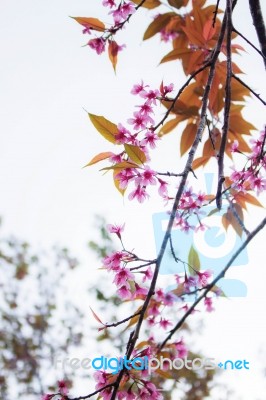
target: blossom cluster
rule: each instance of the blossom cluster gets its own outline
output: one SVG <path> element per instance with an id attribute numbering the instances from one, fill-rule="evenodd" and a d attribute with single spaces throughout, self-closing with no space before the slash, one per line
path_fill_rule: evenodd
<path id="1" fill-rule="evenodd" d="M 104 30 L 103 34 L 100 36 L 89 40 L 88 45 L 91 49 L 95 50 L 98 55 L 102 54 L 105 50 L 107 41 L 109 41 L 118 30 L 122 29 L 126 21 L 128 20 L 129 16 L 135 13 L 136 9 L 135 5 L 130 1 L 121 1 L 117 6 L 115 0 L 103 0 L 103 6 L 108 7 L 112 10 L 108 13 L 113 16 L 113 25 L 109 28 Z M 93 27 L 89 25 L 84 25 L 83 34 L 91 34 Z M 116 45 L 115 50 L 116 54 L 123 49 L 126 45 Z"/>
<path id="2" fill-rule="evenodd" d="M 135 84 L 132 89 L 131 93 L 138 96 L 143 100 L 142 104 L 135 106 L 138 110 L 134 112 L 132 117 L 127 120 L 128 124 L 132 126 L 132 132 L 120 123 L 118 125 L 118 132 L 115 136 L 116 143 L 124 145 L 127 144 L 135 146 L 145 155 L 146 162 L 150 161 L 149 153 L 149 149 L 154 149 L 159 138 L 154 131 L 154 118 L 153 120 L 154 108 L 157 106 L 158 100 L 166 99 L 169 93 L 174 89 L 173 84 L 165 85 L 161 84 L 160 89 L 150 89 L 148 85 L 144 85 L 143 81 L 139 84 Z M 130 200 L 136 199 L 141 203 L 148 198 L 147 187 L 150 185 L 158 185 L 158 193 L 164 198 L 167 194 L 167 182 L 159 177 L 157 173 L 146 164 L 142 166 L 124 168 L 115 174 L 115 178 L 119 183 L 120 190 L 126 190 L 130 182 L 135 186 L 133 191 L 128 196 Z M 120 153 L 112 155 L 109 160 L 114 164 L 118 164 L 125 160 L 134 162 L 134 158 L 132 161 L 125 150 Z"/>
<path id="3" fill-rule="evenodd" d="M 265 142 L 266 131 L 261 131 L 260 136 L 256 139 L 250 139 L 251 147 L 251 152 L 248 156 L 248 161 L 243 169 L 240 171 L 233 169 L 233 173 L 230 175 L 230 179 L 232 182 L 232 187 L 238 191 L 245 193 L 249 190 L 254 190 L 258 195 L 266 189 L 266 180 L 263 176 L 262 171 L 266 169 L 266 157 L 264 148 Z M 231 152 L 239 152 L 238 148 L 239 144 L 236 139 L 231 146 Z"/>

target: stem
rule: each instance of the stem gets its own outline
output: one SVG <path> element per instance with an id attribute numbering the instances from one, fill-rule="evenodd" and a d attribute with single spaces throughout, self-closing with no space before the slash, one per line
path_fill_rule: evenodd
<path id="1" fill-rule="evenodd" d="M 260 45 L 262 53 L 264 57 L 264 62 L 265 68 L 266 70 L 266 35 L 265 26 L 261 9 L 260 2 L 259 0 L 249 0 L 249 5 L 252 18 L 253 22 L 257 35 Z"/>

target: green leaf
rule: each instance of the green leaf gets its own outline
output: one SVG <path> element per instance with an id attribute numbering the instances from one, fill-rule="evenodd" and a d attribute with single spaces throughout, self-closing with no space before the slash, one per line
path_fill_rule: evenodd
<path id="1" fill-rule="evenodd" d="M 189 252 L 188 259 L 188 264 L 189 264 L 188 268 L 191 275 L 195 275 L 195 271 L 199 271 L 200 269 L 200 260 L 198 254 L 192 245 Z"/>
<path id="2" fill-rule="evenodd" d="M 116 143 L 115 136 L 118 132 L 118 130 L 117 125 L 116 125 L 102 116 L 98 116 L 93 114 L 88 113 L 90 119 L 92 123 L 97 130 L 105 139 L 114 144 Z"/>
<path id="3" fill-rule="evenodd" d="M 131 160 L 137 164 L 141 165 L 142 164 L 145 162 L 146 162 L 146 156 L 144 152 L 137 146 L 126 144 L 125 143 L 124 147 L 127 154 Z"/>

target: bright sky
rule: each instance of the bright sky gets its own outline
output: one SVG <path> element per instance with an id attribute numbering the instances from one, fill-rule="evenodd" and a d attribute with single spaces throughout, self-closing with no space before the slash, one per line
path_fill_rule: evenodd
<path id="1" fill-rule="evenodd" d="M 95 131 L 88 119 L 83 107 L 91 113 L 103 115 L 115 122 L 126 121 L 131 115 L 136 100 L 129 93 L 132 86 L 143 78 L 146 83 L 158 86 L 163 78 L 166 83 L 174 82 L 177 89 L 185 80 L 175 62 L 155 68 L 166 51 L 165 46 L 155 39 L 143 44 L 141 40 L 147 22 L 153 13 L 144 12 L 136 14 L 118 42 L 127 44 L 127 48 L 120 54 L 116 77 L 106 55 L 98 56 L 82 45 L 86 43 L 87 37 L 81 35 L 81 27 L 68 16 L 94 16 L 109 21 L 102 9 L 100 0 L 59 0 L 55 1 L 27 0 L 16 2 L 12 0 L 2 0 L 0 4 L 0 45 L 2 62 L 0 66 L 0 129 L 1 133 L 0 160 L 1 214 L 4 221 L 3 232 L 12 233 L 39 246 L 49 246 L 55 242 L 69 247 L 78 254 L 83 254 L 86 242 L 94 236 L 93 220 L 95 214 L 103 214 L 110 223 L 127 221 L 128 243 L 143 253 L 151 237 L 151 243 L 148 250 L 153 255 L 154 249 L 151 217 L 153 213 L 162 211 L 162 204 L 151 200 L 141 207 L 137 204 L 130 204 L 127 198 L 123 199 L 113 186 L 111 177 L 107 174 L 103 177 L 96 167 L 81 169 L 97 152 L 111 150 L 109 145 Z M 262 400 L 266 389 L 260 373 L 265 364 L 258 356 L 266 337 L 265 315 L 265 269 L 263 263 L 264 231 L 250 246 L 249 254 L 250 264 L 242 269 L 237 267 L 230 273 L 232 277 L 240 277 L 248 285 L 248 297 L 221 301 L 215 313 L 206 316 L 204 334 L 197 338 L 197 346 L 206 350 L 210 357 L 241 358 L 249 359 L 252 364 L 252 371 L 228 375 L 223 380 L 231 383 L 237 380 L 237 394 L 244 400 Z M 266 97 L 266 91 L 263 63 L 252 49 L 247 48 L 248 52 L 240 62 L 242 69 L 248 73 L 244 80 Z M 181 170 L 177 134 L 172 134 L 161 142 L 158 165 L 162 168 Z M 247 9 L 247 0 L 243 0 L 236 8 L 235 26 L 256 44 L 256 37 Z M 260 129 L 265 121 L 261 104 L 252 100 L 245 115 Z M 253 227 L 262 219 L 263 211 L 252 207 L 247 218 L 247 224 Z M 169 153 L 173 157 L 172 166 L 168 166 Z"/>

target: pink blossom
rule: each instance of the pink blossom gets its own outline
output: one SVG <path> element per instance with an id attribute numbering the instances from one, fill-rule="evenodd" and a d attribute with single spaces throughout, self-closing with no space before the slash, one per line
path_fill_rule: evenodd
<path id="1" fill-rule="evenodd" d="M 140 94 L 143 91 L 145 91 L 145 87 L 148 87 L 148 85 L 144 85 L 143 81 L 142 80 L 140 84 L 135 84 L 132 89 L 131 92 L 131 94 L 136 95 Z"/>
<path id="2" fill-rule="evenodd" d="M 151 316 L 155 317 L 159 315 L 160 313 L 159 307 L 158 303 L 154 302 L 153 302 L 151 306 L 148 309 L 148 315 Z"/>
<path id="3" fill-rule="evenodd" d="M 88 26 L 89 27 L 85 27 L 82 31 L 83 34 L 91 34 L 91 30 L 89 29 L 92 29 Z"/>
<path id="4" fill-rule="evenodd" d="M 209 312 L 210 312 L 214 311 L 214 309 L 212 305 L 212 298 L 209 297 L 205 297 L 204 302 L 205 307 L 206 305 L 206 311 Z"/>
<path id="5" fill-rule="evenodd" d="M 123 253 L 118 251 L 119 252 L 114 252 L 112 255 L 108 256 L 107 256 L 103 259 L 103 263 L 105 267 L 109 270 L 117 271 L 120 267 L 120 265 L 124 255 Z"/>
<path id="6" fill-rule="evenodd" d="M 46 394 L 42 396 L 42 400 L 49 400 L 53 399 L 54 395 L 52 394 Z"/>
<path id="7" fill-rule="evenodd" d="M 124 153 L 118 154 L 116 154 L 112 153 L 112 155 L 109 159 L 109 161 L 116 164 L 122 162 L 122 154 Z"/>
<path id="8" fill-rule="evenodd" d="M 107 227 L 110 233 L 115 233 L 119 238 L 120 240 L 121 238 L 121 234 L 124 230 L 125 224 L 121 225 L 122 226 L 108 224 Z"/>
<path id="9" fill-rule="evenodd" d="M 97 383 L 96 388 L 97 389 L 99 389 L 107 384 L 108 380 L 108 374 L 104 371 L 96 371 L 93 375 L 93 376 Z"/>
<path id="10" fill-rule="evenodd" d="M 143 276 L 144 274 L 142 281 L 142 282 L 146 282 L 144 281 L 148 280 L 152 279 L 153 275 L 153 271 L 152 271 L 151 267 L 147 267 L 149 268 L 145 271 L 143 271 Z"/>
<path id="11" fill-rule="evenodd" d="M 102 38 L 94 38 L 96 39 L 91 39 L 88 43 L 89 46 L 94 50 L 95 50 L 98 55 L 99 55 L 105 51 L 105 44 L 106 44 L 104 39 Z"/>
<path id="12" fill-rule="evenodd" d="M 119 269 L 115 276 L 113 281 L 117 286 L 121 286 L 125 284 L 128 280 L 133 280 L 134 278 L 133 272 L 132 274 L 129 269 L 125 268 L 120 268 L 122 269 Z"/>
<path id="13" fill-rule="evenodd" d="M 149 114 L 154 113 L 154 112 L 150 104 L 146 103 L 142 104 L 144 105 L 135 106 L 137 107 L 141 110 L 139 110 L 140 113 L 146 115 L 144 114 Z"/>
<path id="14" fill-rule="evenodd" d="M 160 327 L 161 327 L 166 330 L 168 327 L 172 325 L 172 324 L 169 320 L 165 319 L 161 319 L 159 322 Z"/>
<path id="15" fill-rule="evenodd" d="M 120 173 L 116 174 L 116 179 L 120 180 L 119 181 L 119 187 L 122 189 L 126 189 L 130 180 L 132 180 L 135 176 L 133 172 L 134 170 L 130 168 L 123 169 Z"/>
<path id="16" fill-rule="evenodd" d="M 66 382 L 64 380 L 60 380 L 59 382 L 58 380 L 58 385 L 59 391 L 61 395 L 66 395 L 68 394 L 68 390 Z"/>
<path id="17" fill-rule="evenodd" d="M 167 187 L 168 183 L 164 181 L 159 178 L 157 178 L 160 184 L 158 191 L 159 195 L 163 196 L 163 198 L 166 194 L 167 196 Z"/>
<path id="18" fill-rule="evenodd" d="M 159 301 L 159 302 L 164 300 L 165 295 L 163 289 L 159 288 L 158 290 L 157 288 L 155 295 L 156 293 L 156 300 Z"/>
<path id="19" fill-rule="evenodd" d="M 130 1 L 126 2 L 128 3 L 124 2 L 124 3 L 122 7 L 121 7 L 124 20 L 125 19 L 131 14 L 135 13 L 136 11 L 134 3 Z"/>
<path id="20" fill-rule="evenodd" d="M 230 148 L 230 149 L 232 153 L 237 152 L 238 152 L 239 143 L 238 140 L 234 140 Z"/>
<path id="21" fill-rule="evenodd" d="M 149 145 L 151 149 L 154 149 L 156 146 L 156 141 L 160 139 L 158 138 L 157 134 L 154 131 L 150 130 L 148 131 L 147 131 L 144 138 L 141 142 L 142 145 Z"/>
<path id="22" fill-rule="evenodd" d="M 143 98 L 147 100 L 148 104 L 152 104 L 156 105 L 156 99 L 160 96 L 160 92 L 156 89 L 157 90 L 150 90 L 147 92 L 141 92 L 140 95 Z"/>
<path id="23" fill-rule="evenodd" d="M 115 1 L 113 0 L 103 0 L 102 4 L 103 4 L 104 7 L 109 7 L 111 8 L 116 6 Z"/>
<path id="24" fill-rule="evenodd" d="M 192 287 L 193 290 L 197 285 L 197 280 L 194 276 L 190 276 L 188 279 L 186 275 L 185 277 L 184 286 L 185 292 L 190 292 Z"/>
<path id="25" fill-rule="evenodd" d="M 169 31 L 165 29 L 162 29 L 160 32 L 161 37 L 161 41 L 166 42 L 167 42 L 174 39 L 178 36 L 178 33 L 173 31 Z"/>
<path id="26" fill-rule="evenodd" d="M 176 300 L 176 296 L 172 293 L 171 292 L 167 292 L 164 297 L 163 304 L 167 306 L 169 306 L 173 305 L 173 304 Z"/>
<path id="27" fill-rule="evenodd" d="M 200 287 L 204 287 L 208 285 L 208 279 L 212 276 L 212 272 L 209 270 L 207 270 L 203 272 L 197 271 L 196 274 L 197 272 L 198 282 L 198 286 Z"/>
<path id="28" fill-rule="evenodd" d="M 123 125 L 119 123 L 118 126 L 118 133 L 116 134 L 115 135 L 116 142 L 120 144 L 128 143 L 131 139 L 131 134 Z"/>
<path id="29" fill-rule="evenodd" d="M 143 129 L 147 127 L 147 124 L 154 124 L 154 120 L 148 115 L 146 114 L 142 114 L 139 112 L 133 112 L 134 118 L 132 118 L 128 119 L 128 123 L 132 125 L 134 125 L 133 128 L 134 130 L 138 130 Z"/>
<path id="30" fill-rule="evenodd" d="M 144 171 L 144 172 L 140 174 L 140 175 L 136 180 L 137 183 L 146 186 L 151 185 L 155 185 L 156 183 L 156 178 L 155 180 L 156 172 L 152 170 L 151 170 L 149 166 L 145 166 Z"/>
<path id="31" fill-rule="evenodd" d="M 130 299 L 132 298 L 132 294 L 127 285 L 122 285 L 117 291 L 118 294 L 121 299 Z"/>
<path id="32" fill-rule="evenodd" d="M 135 197 L 141 203 L 143 203 L 145 199 L 149 197 L 149 196 L 146 191 L 145 188 L 138 185 L 136 189 L 130 193 L 128 197 L 130 199 L 128 200 L 133 200 Z"/>
<path id="33" fill-rule="evenodd" d="M 174 84 L 172 83 L 168 85 L 163 85 L 162 83 L 160 90 L 162 96 L 165 97 L 166 95 L 174 90 Z"/>
<path id="34" fill-rule="evenodd" d="M 179 359 L 180 358 L 185 358 L 187 356 L 188 352 L 188 351 L 182 338 L 181 340 L 175 343 L 175 347 L 177 351 Z"/>
<path id="35" fill-rule="evenodd" d="M 148 292 L 148 289 L 146 287 L 142 287 L 135 282 L 136 291 L 135 292 L 135 297 L 142 296 L 146 296 Z"/>
<path id="36" fill-rule="evenodd" d="M 250 183 L 251 189 L 256 190 L 258 196 L 262 191 L 266 190 L 266 180 L 259 176 L 254 177 L 250 178 Z"/>

